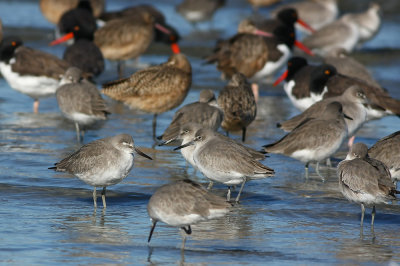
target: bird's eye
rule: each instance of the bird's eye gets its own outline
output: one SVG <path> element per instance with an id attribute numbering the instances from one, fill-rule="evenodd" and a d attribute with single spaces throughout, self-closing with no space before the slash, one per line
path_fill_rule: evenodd
<path id="1" fill-rule="evenodd" d="M 76 31 L 77 31 L 81 28 L 79 26 L 75 26 L 74 29 Z"/>
<path id="2" fill-rule="evenodd" d="M 332 73 L 328 70 L 324 70 L 326 71 L 324 72 L 326 75 L 330 75 Z"/>
<path id="3" fill-rule="evenodd" d="M 12 46 L 16 46 L 16 42 L 14 41 L 12 42 L 11 43 Z"/>
<path id="4" fill-rule="evenodd" d="M 169 36 L 170 41 L 172 41 L 172 42 L 176 41 L 176 36 L 172 35 Z"/>

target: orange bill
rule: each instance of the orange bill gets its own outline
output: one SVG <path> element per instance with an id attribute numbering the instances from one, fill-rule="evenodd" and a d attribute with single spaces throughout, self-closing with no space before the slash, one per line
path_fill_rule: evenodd
<path id="1" fill-rule="evenodd" d="M 300 19 L 298 19 L 297 22 L 298 23 L 304 28 L 308 30 L 309 32 L 314 33 L 315 31 L 312 27 L 302 20 Z"/>
<path id="2" fill-rule="evenodd" d="M 286 79 L 288 74 L 288 70 L 286 70 L 273 84 L 273 86 L 277 86 L 279 84 L 284 80 Z"/>
<path id="3" fill-rule="evenodd" d="M 306 53 L 312 56 L 314 56 L 314 55 L 311 50 L 302 43 L 301 42 L 296 40 L 294 44 L 300 49 L 304 51 Z"/>
<path id="4" fill-rule="evenodd" d="M 52 46 L 57 45 L 64 42 L 69 40 L 73 38 L 74 38 L 74 34 L 71 32 L 53 41 L 48 45 Z"/>
<path id="5" fill-rule="evenodd" d="M 172 43 L 171 46 L 171 48 L 174 54 L 179 54 L 180 52 L 180 48 L 178 44 L 176 43 Z"/>

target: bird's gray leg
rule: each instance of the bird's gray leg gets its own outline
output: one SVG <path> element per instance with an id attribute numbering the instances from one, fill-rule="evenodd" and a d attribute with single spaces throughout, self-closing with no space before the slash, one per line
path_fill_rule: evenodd
<path id="1" fill-rule="evenodd" d="M 106 206 L 106 198 L 105 200 L 106 196 L 106 187 L 103 187 L 102 194 L 101 192 L 102 197 L 103 207 L 105 210 Z"/>
<path id="2" fill-rule="evenodd" d="M 230 186 L 228 186 L 227 199 L 228 203 L 230 201 L 231 191 Z"/>
<path id="3" fill-rule="evenodd" d="M 243 127 L 242 130 L 242 142 L 245 142 L 246 134 L 246 127 Z"/>
<path id="4" fill-rule="evenodd" d="M 361 217 L 361 223 L 360 225 L 362 228 L 363 224 L 364 217 L 365 211 L 365 207 L 363 203 L 361 203 L 361 208 L 362 212 Z"/>
<path id="5" fill-rule="evenodd" d="M 124 68 L 125 62 L 124 62 L 120 60 L 119 60 L 117 64 L 117 68 L 119 79 L 123 78 L 124 74 Z"/>
<path id="6" fill-rule="evenodd" d="M 374 220 L 376 212 L 376 209 L 374 204 L 372 211 L 372 215 L 371 226 L 372 227 L 371 230 L 373 230 L 374 226 Z"/>
<path id="7" fill-rule="evenodd" d="M 316 172 L 319 177 L 321 177 L 321 178 L 324 183 L 325 179 L 320 173 L 319 170 L 319 162 L 318 160 L 316 167 Z"/>
<path id="8" fill-rule="evenodd" d="M 332 163 L 330 158 L 329 156 L 326 160 L 326 164 L 328 167 L 332 167 Z"/>
<path id="9" fill-rule="evenodd" d="M 246 178 L 242 183 L 241 187 L 235 201 L 237 202 L 235 203 L 238 203 L 240 198 L 241 193 L 245 184 L 247 180 Z"/>
<path id="10" fill-rule="evenodd" d="M 97 198 L 96 191 L 96 187 L 94 187 L 93 194 L 93 195 L 94 208 L 97 208 Z"/>
<path id="11" fill-rule="evenodd" d="M 76 133 L 77 137 L 77 141 L 80 142 L 81 141 L 80 137 L 80 133 L 79 124 L 77 123 L 75 123 Z"/>
<path id="12" fill-rule="evenodd" d="M 309 175 L 309 165 L 308 161 L 305 165 L 305 178 L 308 179 Z"/>
<path id="13" fill-rule="evenodd" d="M 154 114 L 153 119 L 152 125 L 153 135 L 153 139 L 156 140 L 156 126 L 157 118 L 157 114 Z"/>

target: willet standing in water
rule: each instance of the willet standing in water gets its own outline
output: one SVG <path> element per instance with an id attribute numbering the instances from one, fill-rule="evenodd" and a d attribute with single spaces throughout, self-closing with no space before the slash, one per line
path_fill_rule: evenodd
<path id="1" fill-rule="evenodd" d="M 121 134 L 114 136 L 96 140 L 83 146 L 77 151 L 55 164 L 55 167 L 48 168 L 61 172 L 67 172 L 73 174 L 86 183 L 94 187 L 93 196 L 94 207 L 97 208 L 97 204 L 96 187 L 103 187 L 102 196 L 103 208 L 106 208 L 106 187 L 112 185 L 117 184 L 125 178 L 133 167 L 133 153 L 135 152 L 146 158 L 150 159 L 152 158 L 145 154 L 135 147 L 133 138 L 127 134 Z"/>
<path id="2" fill-rule="evenodd" d="M 192 234 L 191 225 L 203 221 L 224 216 L 228 212 L 231 205 L 223 198 L 213 194 L 209 191 L 205 189 L 200 185 L 188 179 L 184 180 L 181 180 L 174 183 L 165 185 L 156 190 L 156 192 L 151 197 L 147 206 L 148 213 L 152 221 L 152 227 L 148 239 L 149 243 L 157 223 L 159 221 L 163 222 L 171 226 L 180 227 L 187 234 Z M 182 243 L 182 249 L 185 247 L 186 235 L 184 235 Z"/>
<path id="3" fill-rule="evenodd" d="M 105 120 L 110 113 L 104 100 L 101 96 L 96 86 L 85 79 L 81 80 L 81 70 L 75 67 L 69 67 L 61 81 L 62 86 L 59 87 L 56 92 L 56 96 L 60 110 L 64 116 L 75 123 L 78 143 L 81 139 L 81 128 L 82 130 L 82 138 L 84 134 L 82 127 L 90 125 L 100 120 Z"/>
<path id="4" fill-rule="evenodd" d="M 262 164 L 254 158 L 254 154 L 251 153 L 242 145 L 237 144 L 236 142 L 219 137 L 217 133 L 209 129 L 201 129 L 197 131 L 193 140 L 178 147 L 176 149 L 181 149 L 189 146 L 194 145 L 195 149 L 193 155 L 193 159 L 196 166 L 204 175 L 212 181 L 220 182 L 228 186 L 227 200 L 230 201 L 230 186 L 241 184 L 241 187 L 235 201 L 238 202 L 245 183 L 249 180 L 258 179 L 269 177 L 274 175 L 274 170 Z M 212 182 L 209 187 L 211 189 Z"/>
<path id="5" fill-rule="evenodd" d="M 385 203 L 396 198 L 395 194 L 400 192 L 396 191 L 394 184 L 392 182 L 389 170 L 385 164 L 378 160 L 374 159 L 368 157 L 368 147 L 363 143 L 355 143 L 352 147 L 347 156 L 343 161 L 338 164 L 337 173 L 339 180 L 339 189 L 347 200 L 362 204 L 361 205 L 362 212 L 361 217 L 361 227 L 363 226 L 363 222 L 365 210 L 365 205 L 373 205 L 371 224 L 373 230 L 375 214 L 375 204 Z"/>
<path id="6" fill-rule="evenodd" d="M 333 155 L 340 147 L 342 143 L 347 136 L 347 127 L 344 118 L 352 119 L 343 113 L 342 106 L 339 102 L 331 102 L 325 109 L 319 118 L 306 120 L 296 128 L 278 141 L 274 143 L 263 146 L 266 152 L 283 154 L 301 161 L 305 164 L 306 178 L 308 178 L 308 166 L 310 162 L 317 162 L 316 172 L 320 177 L 324 179 L 322 175 L 319 172 L 319 162 Z"/>

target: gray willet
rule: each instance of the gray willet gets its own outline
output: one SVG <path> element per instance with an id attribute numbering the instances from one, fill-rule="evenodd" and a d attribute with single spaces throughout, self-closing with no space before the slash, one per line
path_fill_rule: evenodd
<path id="1" fill-rule="evenodd" d="M 163 222 L 171 226 L 179 227 L 184 230 L 186 234 L 192 234 L 191 225 L 199 222 L 224 216 L 228 212 L 231 205 L 223 198 L 213 194 L 196 183 L 188 179 L 184 180 L 181 180 L 174 183 L 165 185 L 156 190 L 150 199 L 147 208 L 148 213 L 152 221 L 152 227 L 148 239 L 149 243 L 157 223 L 159 221 Z M 182 249 L 185 247 L 186 235 L 184 235 L 182 243 Z"/>
<path id="2" fill-rule="evenodd" d="M 347 200 L 362 204 L 361 205 L 362 212 L 361 217 L 361 227 L 363 226 L 363 222 L 365 210 L 365 205 L 373 205 L 371 224 L 371 230 L 373 230 L 375 214 L 375 204 L 385 203 L 396 198 L 395 194 L 399 193 L 396 189 L 391 179 L 390 172 L 385 164 L 378 160 L 368 157 L 368 147 L 363 143 L 355 143 L 352 147 L 347 156 L 343 161 L 338 164 L 337 173 L 339 180 L 339 189 Z"/>
<path id="3" fill-rule="evenodd" d="M 327 98 L 315 103 L 307 109 L 302 113 L 282 123 L 279 123 L 277 126 L 287 132 L 292 130 L 297 127 L 306 120 L 312 118 L 316 118 L 320 117 L 323 113 L 323 111 L 329 103 L 336 101 L 342 104 L 343 108 L 343 112 L 351 117 L 353 119 L 344 119 L 347 125 L 348 131 L 348 135 L 352 136 L 349 141 L 349 145 L 350 147 L 354 140 L 354 135 L 356 131 L 360 128 L 367 119 L 367 111 L 366 106 L 369 102 L 362 88 L 356 85 L 354 85 L 347 89 L 342 95 L 333 97 Z"/>
<path id="4" fill-rule="evenodd" d="M 400 180 L 400 130 L 394 133 L 381 139 L 371 147 L 368 151 L 370 157 L 381 161 L 388 167 L 391 174 L 391 179 L 395 182 Z"/>
<path id="5" fill-rule="evenodd" d="M 73 174 L 86 183 L 94 187 L 93 196 L 94 207 L 97 208 L 97 204 L 96 187 L 103 187 L 102 196 L 103 208 L 106 208 L 106 187 L 112 185 L 117 184 L 125 178 L 133 167 L 133 153 L 135 152 L 146 158 L 150 159 L 152 158 L 145 154 L 135 147 L 133 138 L 127 134 L 121 134 L 114 136 L 96 140 L 83 146 L 77 151 L 55 164 L 55 167 L 48 168 L 61 172 L 67 172 Z"/>
<path id="6" fill-rule="evenodd" d="M 188 104 L 177 110 L 168 128 L 164 131 L 163 135 L 157 138 L 167 141 L 176 138 L 181 130 L 181 127 L 188 123 L 195 123 L 214 130 L 217 130 L 220 126 L 223 119 L 223 114 L 222 110 L 218 108 L 217 102 L 213 90 L 205 89 L 200 92 L 199 100 L 200 101 Z"/>
<path id="7" fill-rule="evenodd" d="M 344 118 L 352 119 L 343 113 L 342 106 L 339 102 L 333 102 L 328 104 L 320 118 L 306 120 L 296 128 L 277 142 L 263 146 L 266 152 L 282 154 L 292 157 L 305 163 L 306 177 L 308 179 L 308 166 L 310 162 L 317 162 L 316 172 L 320 177 L 324 179 L 319 172 L 319 162 L 333 155 L 340 147 L 342 143 L 347 136 L 347 127 Z"/>
<path id="8" fill-rule="evenodd" d="M 262 164 L 256 159 L 254 154 L 249 152 L 247 148 L 231 140 L 219 137 L 219 134 L 209 129 L 201 129 L 197 131 L 193 140 L 178 147 L 175 149 L 181 149 L 189 146 L 194 145 L 195 149 L 193 155 L 193 159 L 196 166 L 204 175 L 212 181 L 220 182 L 228 186 L 227 200 L 230 201 L 230 186 L 241 184 L 241 187 L 235 201 L 238 202 L 245 183 L 249 180 L 258 179 L 269 177 L 274 175 L 274 170 Z M 209 188 L 213 185 L 211 181 Z"/>
<path id="9" fill-rule="evenodd" d="M 56 96 L 60 110 L 64 116 L 75 123 L 77 137 L 78 143 L 81 139 L 81 129 L 83 137 L 84 132 L 82 127 L 90 125 L 100 120 L 107 120 L 107 115 L 111 113 L 108 111 L 107 104 L 101 96 L 96 86 L 84 79 L 81 79 L 81 70 L 75 67 L 69 67 L 61 81 L 61 85 L 56 92 Z"/>
<path id="10" fill-rule="evenodd" d="M 102 93 L 116 100 L 123 102 L 132 108 L 139 109 L 143 111 L 153 113 L 153 139 L 156 135 L 156 123 L 157 115 L 177 107 L 184 101 L 191 85 L 192 77 L 192 71 L 190 63 L 184 54 L 173 54 L 165 63 L 147 68 L 139 71 L 133 74 L 128 78 L 118 80 L 104 84 Z"/>

